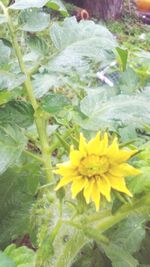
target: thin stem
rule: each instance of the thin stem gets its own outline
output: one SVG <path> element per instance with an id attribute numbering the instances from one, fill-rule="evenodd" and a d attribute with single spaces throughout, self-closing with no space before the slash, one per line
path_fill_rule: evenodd
<path id="1" fill-rule="evenodd" d="M 38 160 L 38 161 L 43 163 L 43 159 L 35 154 L 27 150 L 25 150 L 22 152 L 29 156 L 37 160 Z"/>
<path id="2" fill-rule="evenodd" d="M 19 64 L 21 71 L 25 74 L 26 78 L 25 83 L 24 81 L 24 86 L 26 90 L 27 94 L 35 112 L 35 122 L 37 129 L 40 141 L 42 156 L 44 168 L 47 178 L 47 182 L 49 182 L 52 178 L 53 177 L 51 169 L 51 158 L 49 152 L 49 146 L 47 132 L 47 119 L 43 111 L 39 115 L 37 111 L 38 109 L 38 103 L 33 93 L 33 90 L 30 76 L 23 61 L 23 58 L 21 50 L 17 40 L 13 25 L 13 23 L 10 16 L 9 15 L 8 8 L 5 7 L 1 1 L 0 2 L 0 6 L 2 9 L 6 17 L 8 26 L 10 33 L 12 41 L 13 47 L 15 51 Z"/>

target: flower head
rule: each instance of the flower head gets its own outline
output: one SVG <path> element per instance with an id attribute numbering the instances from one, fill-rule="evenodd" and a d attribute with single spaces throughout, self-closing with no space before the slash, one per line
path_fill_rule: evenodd
<path id="1" fill-rule="evenodd" d="M 124 149 L 119 149 L 117 138 L 116 137 L 110 145 L 108 143 L 108 136 L 106 132 L 101 139 L 99 131 L 96 136 L 88 142 L 81 133 L 80 137 L 79 148 L 80 149 L 76 150 L 71 146 L 70 156 L 70 160 L 62 164 L 57 165 L 58 169 L 54 172 L 62 176 L 62 178 L 58 184 L 55 190 L 57 190 L 62 187 L 69 183 L 72 183 L 71 189 L 72 193 L 72 197 L 75 198 L 79 192 L 83 191 L 83 195 L 85 199 L 87 204 L 91 201 L 95 202 L 96 210 L 99 210 L 100 202 L 100 198 L 102 194 L 105 197 L 107 201 L 111 201 L 111 189 L 114 189 L 120 192 L 127 194 L 128 196 L 132 196 L 131 192 L 127 188 L 124 177 L 130 175 L 136 175 L 140 173 L 138 169 L 136 169 L 127 163 L 125 162 L 138 151 L 136 150 L 129 151 Z"/>

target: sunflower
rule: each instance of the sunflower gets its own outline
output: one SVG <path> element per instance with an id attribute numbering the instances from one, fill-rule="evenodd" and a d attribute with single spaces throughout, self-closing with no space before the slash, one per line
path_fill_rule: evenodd
<path id="1" fill-rule="evenodd" d="M 61 164 L 57 164 L 58 169 L 54 172 L 62 176 L 62 177 L 55 189 L 55 191 L 69 183 L 72 183 L 71 189 L 72 193 L 72 197 L 75 198 L 78 193 L 82 191 L 87 204 L 89 204 L 92 200 L 95 204 L 97 212 L 100 206 L 100 200 L 102 194 L 105 197 L 107 201 L 111 201 L 111 189 L 113 189 L 126 194 L 132 198 L 132 193 L 128 189 L 126 185 L 124 177 L 131 175 L 136 175 L 141 172 L 137 169 L 125 162 L 138 151 L 136 150 L 129 151 L 124 149 L 119 149 L 118 141 L 116 137 L 110 145 L 108 143 L 108 136 L 106 132 L 101 139 L 99 131 L 96 136 L 88 142 L 82 134 L 80 134 L 79 150 L 75 150 L 72 145 L 69 157 L 71 159 L 66 162 Z"/>

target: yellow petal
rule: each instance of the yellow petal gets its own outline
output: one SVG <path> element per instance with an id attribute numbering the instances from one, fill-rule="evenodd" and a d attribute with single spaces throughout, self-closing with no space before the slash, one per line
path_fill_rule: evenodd
<path id="1" fill-rule="evenodd" d="M 65 177 L 61 179 L 55 189 L 55 191 L 56 191 L 65 185 L 71 182 L 72 182 L 72 180 L 73 178 L 68 177 L 70 178 L 67 177 Z"/>
<path id="2" fill-rule="evenodd" d="M 123 177 L 117 177 L 110 175 L 108 178 L 111 186 L 112 188 L 118 191 L 125 193 L 131 197 L 132 197 L 132 193 L 130 192 L 126 186 L 125 181 Z"/>
<path id="3" fill-rule="evenodd" d="M 113 158 L 114 158 L 116 163 L 121 163 L 126 161 L 132 156 L 139 151 L 137 150 L 130 150 L 132 151 L 124 150 L 119 150 L 118 153 L 115 154 Z"/>
<path id="4" fill-rule="evenodd" d="M 85 138 L 81 132 L 80 136 L 79 149 L 79 150 L 82 156 L 86 156 L 87 154 L 87 143 Z"/>
<path id="5" fill-rule="evenodd" d="M 115 167 L 115 165 L 111 167 L 109 173 L 113 175 L 114 176 L 119 176 L 117 177 L 124 176 L 128 176 L 137 175 L 141 173 L 140 170 L 137 169 L 130 165 L 126 163 L 122 163 L 124 164 L 116 165 Z"/>
<path id="6" fill-rule="evenodd" d="M 92 180 L 88 180 L 87 184 L 84 189 L 83 194 L 85 198 L 87 204 L 89 204 L 91 196 L 93 186 L 93 182 L 95 182 L 91 179 Z"/>
<path id="7" fill-rule="evenodd" d="M 108 148 L 107 153 L 108 157 L 113 158 L 118 152 L 119 150 L 117 137 L 116 139 L 115 137 L 112 143 Z"/>
<path id="8" fill-rule="evenodd" d="M 100 138 L 100 132 L 98 132 L 95 137 L 88 142 L 87 147 L 87 151 L 89 155 L 92 154 L 99 155 L 100 153 L 100 143 L 101 145 Z"/>
<path id="9" fill-rule="evenodd" d="M 96 211 L 98 211 L 100 206 L 100 191 L 98 186 L 96 182 L 93 184 L 93 185 L 91 197 L 94 203 L 95 203 Z"/>
<path id="10" fill-rule="evenodd" d="M 101 194 L 106 197 L 107 201 L 110 201 L 111 200 L 110 191 L 111 191 L 111 187 L 109 182 L 107 178 L 108 177 L 102 177 L 101 179 L 97 180 L 97 184 L 99 188 Z"/>
<path id="11" fill-rule="evenodd" d="M 77 175 L 77 171 L 76 171 L 75 167 L 69 166 L 67 167 L 63 166 L 61 167 L 57 170 L 54 171 L 55 174 L 58 174 L 62 176 L 68 177 L 68 176 L 72 177 Z"/>
<path id="12" fill-rule="evenodd" d="M 100 145 L 100 154 L 105 154 L 107 152 L 108 144 L 108 135 L 106 132 L 101 140 Z"/>
<path id="13" fill-rule="evenodd" d="M 72 193 L 72 197 L 75 198 L 78 193 L 81 192 L 84 187 L 86 183 L 86 179 L 85 179 L 80 176 L 79 177 L 75 177 L 71 188 Z"/>
<path id="14" fill-rule="evenodd" d="M 70 160 L 72 165 L 77 166 L 79 165 L 81 160 L 83 157 L 83 155 L 80 151 L 76 150 L 75 150 L 72 148 L 70 152 L 70 153 L 69 157 L 70 155 Z"/>

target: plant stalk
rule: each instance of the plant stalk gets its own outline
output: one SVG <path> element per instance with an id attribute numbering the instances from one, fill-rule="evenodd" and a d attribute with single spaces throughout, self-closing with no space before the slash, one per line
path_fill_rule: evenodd
<path id="1" fill-rule="evenodd" d="M 33 93 L 33 89 L 30 75 L 24 63 L 22 53 L 15 34 L 13 23 L 10 16 L 9 15 L 8 8 L 5 7 L 1 1 L 0 2 L 0 7 L 3 11 L 5 16 L 6 16 L 7 22 L 8 27 L 12 41 L 13 47 L 15 51 L 19 64 L 22 73 L 24 73 L 26 77 L 24 84 L 28 97 L 32 105 L 35 112 L 35 122 L 37 130 L 39 137 L 41 148 L 43 162 L 44 168 L 47 178 L 47 182 L 49 182 L 52 178 L 53 177 L 52 173 L 51 158 L 49 152 L 49 145 L 47 133 L 47 119 L 43 111 L 41 111 L 39 115 L 37 111 L 38 109 L 38 103 Z"/>

